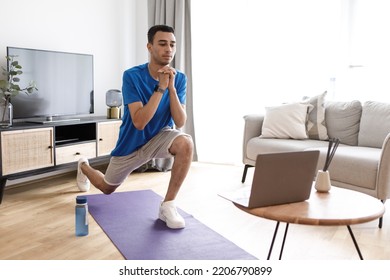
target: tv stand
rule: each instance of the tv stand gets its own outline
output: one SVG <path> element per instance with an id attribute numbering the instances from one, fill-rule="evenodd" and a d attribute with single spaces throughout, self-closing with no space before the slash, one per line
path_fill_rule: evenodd
<path id="1" fill-rule="evenodd" d="M 82 120 L 79 118 L 73 118 L 55 117 L 47 117 L 43 119 L 37 119 L 27 120 L 26 122 L 32 123 L 43 124 L 48 124 L 62 122 L 73 122 Z"/>
<path id="2" fill-rule="evenodd" d="M 105 117 L 87 117 L 78 119 L 74 119 L 63 122 L 52 122 L 40 124 L 28 122 L 16 123 L 10 128 L 0 128 L 1 143 L 0 148 L 1 153 L 0 170 L 0 203 L 1 203 L 7 180 L 22 178 L 58 170 L 72 167 L 76 168 L 79 158 L 84 157 L 88 158 L 91 163 L 104 162 L 108 162 L 110 153 L 115 146 L 119 132 L 119 127 L 122 120 L 108 119 Z"/>

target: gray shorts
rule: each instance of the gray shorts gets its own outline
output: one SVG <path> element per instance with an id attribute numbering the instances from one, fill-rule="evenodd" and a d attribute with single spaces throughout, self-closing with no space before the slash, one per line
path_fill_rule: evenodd
<path id="1" fill-rule="evenodd" d="M 174 156 L 168 151 L 174 140 L 179 136 L 183 135 L 188 137 L 192 137 L 176 129 L 166 128 L 162 130 L 147 143 L 139 149 L 127 156 L 112 156 L 104 177 L 104 181 L 109 185 L 113 186 L 117 186 L 121 185 L 131 172 L 154 158 L 170 158 Z"/>

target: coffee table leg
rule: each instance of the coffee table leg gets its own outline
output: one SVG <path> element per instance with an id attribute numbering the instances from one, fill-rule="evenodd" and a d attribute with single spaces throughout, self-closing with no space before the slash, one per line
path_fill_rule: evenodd
<path id="1" fill-rule="evenodd" d="M 356 249 L 358 253 L 361 260 L 363 260 L 363 257 L 359 248 L 356 240 L 352 231 L 351 227 L 348 224 L 347 227 L 350 234 Z"/>
<path id="2" fill-rule="evenodd" d="M 267 258 L 267 260 L 270 260 L 271 255 L 273 247 L 277 234 L 280 222 L 278 221 L 276 224 L 275 231 L 274 229 L 274 234 L 272 239 L 271 244 Z"/>
<path id="3" fill-rule="evenodd" d="M 289 226 L 289 223 L 286 223 L 286 226 L 284 235 L 282 244 L 280 253 L 279 258 L 279 260 L 281 260 L 284 247 L 287 234 Z"/>
<path id="4" fill-rule="evenodd" d="M 273 237 L 271 243 L 269 251 L 267 258 L 267 260 L 271 260 L 270 259 L 272 253 L 273 247 L 277 234 L 280 222 L 278 221 L 275 228 Z M 288 230 L 289 224 L 290 223 L 286 223 L 285 233 L 284 234 L 281 249 L 279 257 L 279 260 L 281 260 L 284 247 Z"/>

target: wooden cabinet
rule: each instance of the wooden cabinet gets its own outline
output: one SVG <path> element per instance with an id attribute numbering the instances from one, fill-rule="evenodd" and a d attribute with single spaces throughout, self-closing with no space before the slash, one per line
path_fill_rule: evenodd
<path id="1" fill-rule="evenodd" d="M 110 153 L 114 148 L 116 144 L 119 134 L 119 128 L 122 122 L 120 121 L 114 121 L 110 122 L 102 122 L 98 123 L 97 136 L 98 141 L 97 142 L 97 156 L 100 156 L 109 155 Z"/>
<path id="2" fill-rule="evenodd" d="M 53 148 L 54 145 L 53 140 L 53 128 L 39 128 L 35 129 L 16 130 L 8 131 L 1 131 L 1 164 L 2 176 L 20 172 L 32 170 L 40 168 L 49 167 L 54 165 Z"/>
<path id="3" fill-rule="evenodd" d="M 111 151 L 115 146 L 119 133 L 119 127 L 121 124 L 121 120 L 113 120 L 102 117 L 89 117 L 75 120 L 45 124 L 27 123 L 14 123 L 13 127 L 5 129 L 0 128 L 1 151 L 0 170 L 0 204 L 1 202 L 7 180 L 31 176 L 64 168 L 69 168 L 73 163 L 76 170 L 78 158 L 85 157 L 89 159 L 90 163 L 99 162 L 107 162 Z"/>

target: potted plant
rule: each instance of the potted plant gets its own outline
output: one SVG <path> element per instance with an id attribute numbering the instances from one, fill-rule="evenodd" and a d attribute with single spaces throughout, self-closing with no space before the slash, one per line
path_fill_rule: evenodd
<path id="1" fill-rule="evenodd" d="M 3 71 L 3 75 L 7 78 L 0 80 L 0 127 L 8 127 L 12 126 L 13 118 L 13 109 L 11 101 L 12 97 L 17 95 L 22 92 L 30 94 L 37 90 L 35 82 L 31 81 L 27 87 L 23 88 L 19 87 L 20 78 L 16 76 L 22 75 L 22 67 L 15 58 L 17 56 L 6 56 L 7 63 L 8 65 L 8 69 L 2 67 Z"/>

